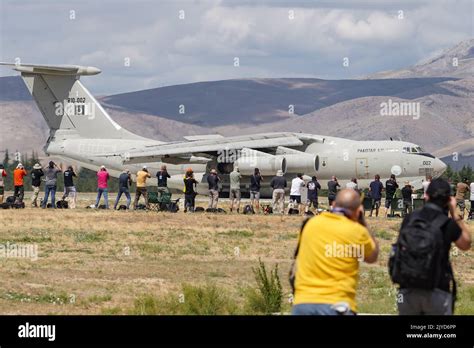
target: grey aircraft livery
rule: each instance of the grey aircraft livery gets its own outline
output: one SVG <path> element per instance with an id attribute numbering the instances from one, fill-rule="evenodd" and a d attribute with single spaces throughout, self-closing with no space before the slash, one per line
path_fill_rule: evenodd
<path id="1" fill-rule="evenodd" d="M 262 184 L 262 195 L 268 195 L 270 178 L 280 169 L 288 179 L 298 173 L 303 173 L 307 179 L 315 174 L 323 186 L 334 174 L 342 185 L 356 177 L 360 188 L 366 188 L 375 175 L 379 174 L 384 181 L 394 173 L 399 180 L 410 181 L 415 188 L 419 188 L 427 175 L 439 177 L 447 167 L 441 160 L 426 152 L 419 145 L 401 141 L 359 141 L 327 136 L 299 133 L 283 132 L 256 134 L 226 137 L 216 134 L 184 137 L 184 141 L 164 142 L 142 137 L 124 129 L 112 119 L 80 81 L 80 76 L 95 75 L 101 72 L 98 68 L 70 65 L 51 66 L 47 65 L 0 63 L 9 66 L 19 72 L 49 127 L 51 133 L 44 147 L 45 154 L 58 158 L 66 163 L 97 171 L 101 165 L 105 165 L 112 176 L 118 177 L 125 167 L 133 173 L 146 165 L 152 174 L 159 170 L 162 164 L 166 164 L 171 177 L 168 184 L 171 189 L 183 190 L 183 173 L 188 168 L 192 168 L 198 181 L 198 193 L 207 193 L 207 176 L 211 168 L 216 168 L 222 180 L 222 192 L 229 192 L 229 174 L 237 164 L 241 173 L 242 194 L 248 193 L 251 176 L 255 168 L 259 168 L 264 180 Z M 156 185 L 156 177 L 150 183 Z"/>

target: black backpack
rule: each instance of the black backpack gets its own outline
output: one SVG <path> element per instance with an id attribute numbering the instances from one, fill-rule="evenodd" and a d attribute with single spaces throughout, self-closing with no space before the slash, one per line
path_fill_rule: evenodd
<path id="1" fill-rule="evenodd" d="M 410 215 L 406 224 L 401 230 L 396 243 L 392 245 L 389 261 L 389 273 L 393 282 L 398 284 L 403 288 L 433 289 L 437 287 L 443 275 L 442 263 L 443 253 L 443 235 L 442 228 L 449 219 L 442 211 L 434 220 L 428 220 L 421 216 L 420 211 L 416 211 Z"/>
<path id="2" fill-rule="evenodd" d="M 244 207 L 243 214 L 255 214 L 253 207 L 251 205 L 247 205 Z"/>
<path id="3" fill-rule="evenodd" d="M 8 196 L 6 199 L 6 203 L 11 204 L 13 204 L 16 200 L 15 196 Z"/>
<path id="4" fill-rule="evenodd" d="M 63 209 L 68 209 L 68 202 L 65 200 L 60 200 L 56 202 L 56 208 Z"/>

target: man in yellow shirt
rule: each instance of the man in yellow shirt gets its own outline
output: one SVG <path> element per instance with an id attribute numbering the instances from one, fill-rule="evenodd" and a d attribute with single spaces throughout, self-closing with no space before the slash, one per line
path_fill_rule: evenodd
<path id="1" fill-rule="evenodd" d="M 137 172 L 136 177 L 137 182 L 136 187 L 136 193 L 133 207 L 135 211 L 137 209 L 137 205 L 141 195 L 143 195 L 145 202 L 146 208 L 149 209 L 148 197 L 147 193 L 146 182 L 147 178 L 151 178 L 151 176 L 148 171 L 146 166 L 144 166 L 143 169 Z"/>
<path id="2" fill-rule="evenodd" d="M 359 260 L 371 263 L 377 261 L 378 251 L 378 244 L 368 230 L 363 219 L 363 212 L 358 192 L 351 189 L 343 189 L 336 195 L 335 206 L 331 212 L 325 212 L 313 218 L 307 222 L 301 234 L 299 249 L 296 261 L 295 294 L 292 311 L 292 315 L 322 315 L 355 314 L 357 311 L 355 299 L 359 269 Z"/>

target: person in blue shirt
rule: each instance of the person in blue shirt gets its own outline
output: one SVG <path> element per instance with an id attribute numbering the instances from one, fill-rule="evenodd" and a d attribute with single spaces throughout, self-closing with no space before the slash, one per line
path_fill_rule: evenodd
<path id="1" fill-rule="evenodd" d="M 375 180 L 370 183 L 369 190 L 369 194 L 372 200 L 372 205 L 369 217 L 372 217 L 373 210 L 375 209 L 376 213 L 375 217 L 378 217 L 380 205 L 381 205 L 382 193 L 384 189 L 382 182 L 380 181 L 380 177 L 377 173 L 377 175 L 375 175 Z"/>

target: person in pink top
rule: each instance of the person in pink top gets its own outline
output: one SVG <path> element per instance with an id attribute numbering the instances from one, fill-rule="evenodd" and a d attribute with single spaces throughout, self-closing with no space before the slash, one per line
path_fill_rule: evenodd
<path id="1" fill-rule="evenodd" d="M 103 194 L 105 202 L 105 205 L 106 209 L 109 209 L 108 200 L 108 181 L 110 176 L 105 167 L 106 166 L 101 166 L 100 170 L 97 172 L 98 192 L 96 201 L 95 206 L 97 208 L 99 207 L 99 203 L 102 195 Z"/>

